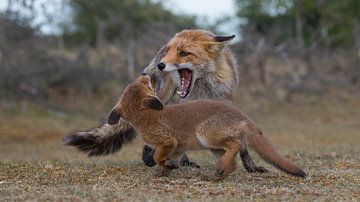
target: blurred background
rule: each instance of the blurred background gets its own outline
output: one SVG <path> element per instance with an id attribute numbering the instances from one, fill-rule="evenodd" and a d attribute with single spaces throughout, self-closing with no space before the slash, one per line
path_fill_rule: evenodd
<path id="1" fill-rule="evenodd" d="M 210 201 L 216 197 L 220 200 L 268 199 L 313 201 L 318 200 L 359 201 L 360 173 L 360 0 L 146 0 L 0 0 L 0 200 L 39 200 L 49 201 L 86 199 L 90 201 L 123 199 L 145 201 L 154 199 L 158 201 L 188 200 Z M 230 45 L 238 60 L 240 68 L 240 80 L 234 102 L 255 121 L 274 144 L 285 156 L 308 172 L 311 177 L 306 180 L 294 179 L 273 169 L 269 174 L 248 174 L 240 165 L 234 176 L 221 183 L 199 182 L 199 173 L 211 171 L 215 162 L 209 151 L 188 152 L 189 158 L 202 166 L 200 170 L 179 169 L 169 181 L 153 177 L 152 170 L 144 166 L 140 159 L 143 144 L 139 138 L 114 155 L 89 158 L 74 148 L 63 146 L 62 138 L 71 131 L 91 128 L 103 123 L 124 88 L 149 62 L 160 48 L 176 33 L 186 28 L 197 28 L 208 29 L 218 34 L 237 36 Z M 258 164 L 270 168 L 252 154 Z"/>
<path id="2" fill-rule="evenodd" d="M 237 38 L 230 45 L 239 62 L 241 79 L 235 101 L 246 112 L 252 115 L 264 125 L 274 123 L 269 119 L 275 111 L 283 115 L 279 120 L 287 120 L 291 117 L 299 118 L 303 113 L 303 118 L 292 123 L 302 122 L 304 128 L 309 128 L 302 120 L 308 120 L 312 123 L 318 110 L 318 119 L 321 123 L 334 121 L 339 114 L 330 114 L 331 109 L 343 113 L 342 121 L 359 121 L 359 114 L 360 64 L 360 0 L 341 1 L 317 0 L 238 0 L 211 1 L 203 0 L 194 1 L 172 0 L 168 1 L 154 0 L 92 0 L 2 0 L 0 5 L 0 140 L 2 145 L 35 142 L 48 138 L 60 144 L 63 135 L 73 130 L 92 127 L 103 122 L 125 86 L 145 67 L 154 56 L 159 48 L 164 44 L 177 32 L 187 28 L 197 28 L 208 29 L 218 34 L 236 34 Z M 9 150 L 2 146 L 4 152 Z"/>

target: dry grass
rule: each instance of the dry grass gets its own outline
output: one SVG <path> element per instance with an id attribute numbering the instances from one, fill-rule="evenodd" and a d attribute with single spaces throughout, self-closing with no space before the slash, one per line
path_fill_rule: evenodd
<path id="1" fill-rule="evenodd" d="M 283 154 L 308 172 L 310 176 L 308 179 L 300 179 L 281 173 L 257 158 L 256 161 L 272 170 L 270 174 L 247 174 L 241 165 L 234 174 L 222 182 L 205 182 L 200 180 L 201 173 L 210 172 L 213 168 L 214 160 L 208 151 L 190 153 L 190 158 L 202 165 L 201 169 L 182 168 L 175 171 L 170 178 L 161 178 L 153 177 L 156 168 L 147 168 L 140 162 L 141 147 L 142 143 L 138 139 L 134 144 L 126 146 L 122 151 L 112 156 L 97 158 L 89 158 L 71 148 L 63 146 L 61 140 L 64 134 L 70 130 L 92 126 L 97 123 L 82 117 L 57 117 L 50 113 L 14 113 L 7 110 L 0 111 L 0 200 L 22 200 L 26 199 L 43 200 L 129 200 L 134 201 L 154 200 L 159 201 L 186 200 L 203 201 L 207 200 L 222 201 L 237 201 L 241 199 L 265 201 L 272 200 L 289 200 L 294 201 L 317 200 L 360 200 L 360 109 L 360 98 L 354 98 L 340 103 L 327 101 L 310 105 L 289 105 L 271 108 L 267 113 L 254 112 L 250 114 L 261 127 Z"/>

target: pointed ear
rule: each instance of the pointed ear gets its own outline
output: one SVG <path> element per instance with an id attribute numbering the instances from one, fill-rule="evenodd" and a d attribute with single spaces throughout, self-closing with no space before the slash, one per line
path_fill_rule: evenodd
<path id="1" fill-rule="evenodd" d="M 221 51 L 226 47 L 227 43 L 235 37 L 235 35 L 230 35 L 232 36 L 214 36 L 214 41 L 208 42 L 205 43 L 207 47 L 208 51 L 216 53 Z"/>
<path id="2" fill-rule="evenodd" d="M 121 116 L 120 108 L 117 106 L 115 106 L 112 110 L 109 116 L 108 120 L 108 124 L 113 125 L 117 124 Z"/>
<path id="3" fill-rule="evenodd" d="M 222 51 L 226 45 L 225 43 L 219 42 L 207 42 L 205 43 L 204 43 L 206 47 L 206 49 L 210 52 L 214 53 L 218 53 Z"/>
<path id="4" fill-rule="evenodd" d="M 214 39 L 216 42 L 226 42 L 232 40 L 235 36 L 236 35 L 232 35 L 228 36 L 215 36 Z"/>
<path id="5" fill-rule="evenodd" d="M 147 97 L 149 98 L 145 98 L 143 101 L 144 106 L 151 109 L 158 110 L 163 110 L 163 105 L 159 99 L 155 97 Z"/>

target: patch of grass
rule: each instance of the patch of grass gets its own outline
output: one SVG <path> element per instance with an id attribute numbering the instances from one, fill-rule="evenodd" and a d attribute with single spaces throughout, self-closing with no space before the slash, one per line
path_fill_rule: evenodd
<path id="1" fill-rule="evenodd" d="M 248 174 L 239 163 L 237 171 L 222 182 L 209 182 L 201 181 L 201 175 L 213 171 L 215 160 L 208 151 L 189 152 L 190 158 L 201 165 L 201 169 L 183 168 L 175 171 L 170 178 L 161 178 L 152 176 L 157 168 L 149 168 L 143 165 L 140 159 L 142 147 L 142 141 L 136 140 L 133 144 L 125 146 L 122 151 L 114 155 L 103 157 L 90 158 L 70 147 L 62 146 L 62 137 L 68 132 L 75 129 L 91 127 L 96 124 L 91 117 L 87 118 L 72 115 L 64 116 L 57 116 L 47 110 L 37 109 L 32 113 L 3 111 L 0 116 L 0 200 L 116 200 L 137 201 L 152 200 L 161 201 L 186 200 L 203 201 L 278 200 L 298 200 L 302 201 L 313 200 L 360 200 L 360 140 L 359 136 L 360 126 L 360 99 L 355 98 L 341 104 L 330 102 L 315 103 L 311 105 L 299 105 L 291 104 L 284 106 L 271 108 L 268 112 L 250 112 L 251 116 L 285 156 L 308 172 L 309 178 L 301 179 L 287 175 L 266 164 L 253 154 L 257 163 L 271 169 L 269 174 Z"/>
<path id="2" fill-rule="evenodd" d="M 359 199 L 360 166 L 359 159 L 347 158 L 348 159 L 337 158 L 326 160 L 326 156 L 313 159 L 311 155 L 303 157 L 296 162 L 302 164 L 306 162 L 306 170 L 312 175 L 307 179 L 300 179 L 275 171 L 268 174 L 248 174 L 240 167 L 232 176 L 221 182 L 211 182 L 201 181 L 200 177 L 201 173 L 213 171 L 212 165 L 204 163 L 202 169 L 183 168 L 175 171 L 170 178 L 163 178 L 153 177 L 154 169 L 147 168 L 141 162 L 131 163 L 119 163 L 103 161 L 97 162 L 47 161 L 20 163 L 3 162 L 0 164 L 2 176 L 0 178 L 0 191 L 2 200 L 26 199 L 55 200 L 59 199 L 76 200 L 82 199 L 89 200 L 107 200 L 116 199 L 141 201 L 146 200 L 229 200 L 252 199 L 291 200 L 297 199 L 306 200 L 354 200 Z"/>

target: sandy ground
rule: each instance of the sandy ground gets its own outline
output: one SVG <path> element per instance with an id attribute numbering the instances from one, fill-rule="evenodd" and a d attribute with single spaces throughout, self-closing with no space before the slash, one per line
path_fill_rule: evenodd
<path id="1" fill-rule="evenodd" d="M 63 146 L 61 139 L 68 132 L 75 129 L 91 127 L 97 124 L 94 120 L 77 117 L 58 117 L 50 113 L 35 114 L 26 112 L 14 113 L 8 110 L 0 110 L 0 200 L 106 200 L 145 201 L 149 200 L 162 201 L 203 201 L 207 200 L 220 201 L 237 201 L 242 199 L 266 201 L 271 200 L 289 200 L 293 201 L 316 200 L 345 200 L 360 201 L 360 98 L 340 103 L 336 102 L 327 102 L 302 105 L 288 105 L 271 109 L 265 113 L 250 113 L 251 117 L 255 120 L 278 149 L 282 153 L 293 162 L 306 170 L 309 175 L 308 179 L 301 179 L 284 174 L 263 161 L 252 153 L 257 163 L 270 169 L 271 173 L 263 174 L 248 174 L 240 164 L 236 172 L 222 182 L 213 182 L 201 181 L 201 174 L 213 171 L 215 160 L 209 151 L 189 152 L 190 158 L 201 165 L 201 169 L 185 168 L 178 169 L 168 178 L 154 176 L 157 168 L 149 168 L 143 165 L 140 159 L 142 143 L 138 138 L 134 143 L 123 148 L 122 151 L 110 156 L 90 158 L 70 147 Z"/>

